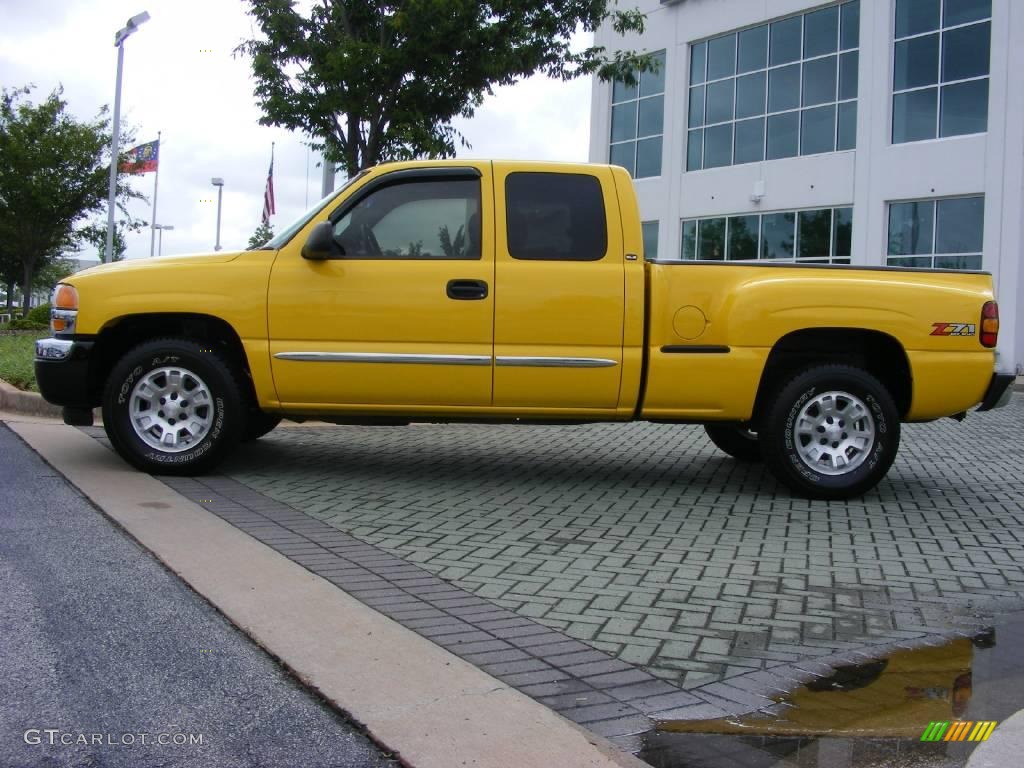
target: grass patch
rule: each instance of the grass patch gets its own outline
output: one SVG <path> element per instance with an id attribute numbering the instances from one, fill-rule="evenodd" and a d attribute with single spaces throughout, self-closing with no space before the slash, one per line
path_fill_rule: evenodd
<path id="1" fill-rule="evenodd" d="M 0 378 L 21 390 L 38 391 L 33 368 L 35 341 L 49 335 L 44 331 L 6 332 L 0 331 Z"/>

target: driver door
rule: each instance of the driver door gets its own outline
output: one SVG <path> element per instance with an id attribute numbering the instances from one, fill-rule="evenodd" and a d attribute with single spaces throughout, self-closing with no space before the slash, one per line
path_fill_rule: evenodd
<path id="1" fill-rule="evenodd" d="M 468 163 L 464 166 L 406 169 L 373 176 L 330 215 L 336 241 L 345 252 L 334 260 L 310 261 L 300 255 L 305 231 L 278 254 L 271 276 L 268 300 L 270 354 L 277 393 L 284 407 L 385 413 L 411 407 L 441 412 L 491 405 L 492 379 L 494 240 L 482 234 L 493 232 L 493 203 L 489 163 Z"/>

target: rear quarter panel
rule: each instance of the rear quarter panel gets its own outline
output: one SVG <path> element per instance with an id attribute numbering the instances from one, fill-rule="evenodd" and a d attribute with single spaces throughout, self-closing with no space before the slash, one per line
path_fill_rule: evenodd
<path id="1" fill-rule="evenodd" d="M 907 354 L 913 380 L 913 398 L 908 420 L 926 420 L 963 411 L 980 401 L 993 371 L 994 351 L 983 348 L 976 336 L 932 336 L 936 323 L 979 324 L 982 305 L 992 299 L 992 280 L 988 274 L 719 264 L 677 262 L 648 264 L 649 372 L 642 413 L 646 418 L 673 418 L 693 420 L 747 420 L 751 415 L 764 366 L 774 345 L 791 332 L 815 328 L 865 329 L 887 334 L 899 342 Z M 664 352 L 663 347 L 728 347 L 729 351 L 686 354 Z"/>

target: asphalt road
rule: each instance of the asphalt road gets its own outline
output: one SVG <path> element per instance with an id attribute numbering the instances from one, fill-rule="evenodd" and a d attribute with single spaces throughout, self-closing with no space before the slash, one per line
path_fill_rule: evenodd
<path id="1" fill-rule="evenodd" d="M 0 766 L 47 766 L 103 768 L 279 766 L 387 766 L 395 764 L 356 729 L 308 693 L 262 651 L 203 600 L 118 529 L 8 429 L 0 423 Z"/>

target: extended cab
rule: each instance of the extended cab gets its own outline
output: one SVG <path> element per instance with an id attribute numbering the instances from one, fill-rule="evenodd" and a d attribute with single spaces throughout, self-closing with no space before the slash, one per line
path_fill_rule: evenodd
<path id="1" fill-rule="evenodd" d="M 114 447 L 127 461 L 144 471 L 189 474 L 210 470 L 238 440 L 258 438 L 285 417 L 373 425 L 428 421 L 507 421 L 578 422 L 643 420 L 703 424 L 717 447 L 741 460 L 763 459 L 780 480 L 802 495 L 845 498 L 869 490 L 886 474 L 897 452 L 901 421 L 927 421 L 1004 403 L 1013 375 L 995 372 L 998 313 L 989 274 L 820 265 L 644 259 L 640 219 L 632 182 L 624 169 L 607 166 L 466 160 L 392 163 L 367 170 L 257 251 L 121 262 L 90 269 L 65 280 L 54 290 L 53 337 L 37 343 L 36 375 L 45 398 L 64 407 L 68 424 L 91 423 L 91 408 L 102 404 L 104 425 Z"/>

